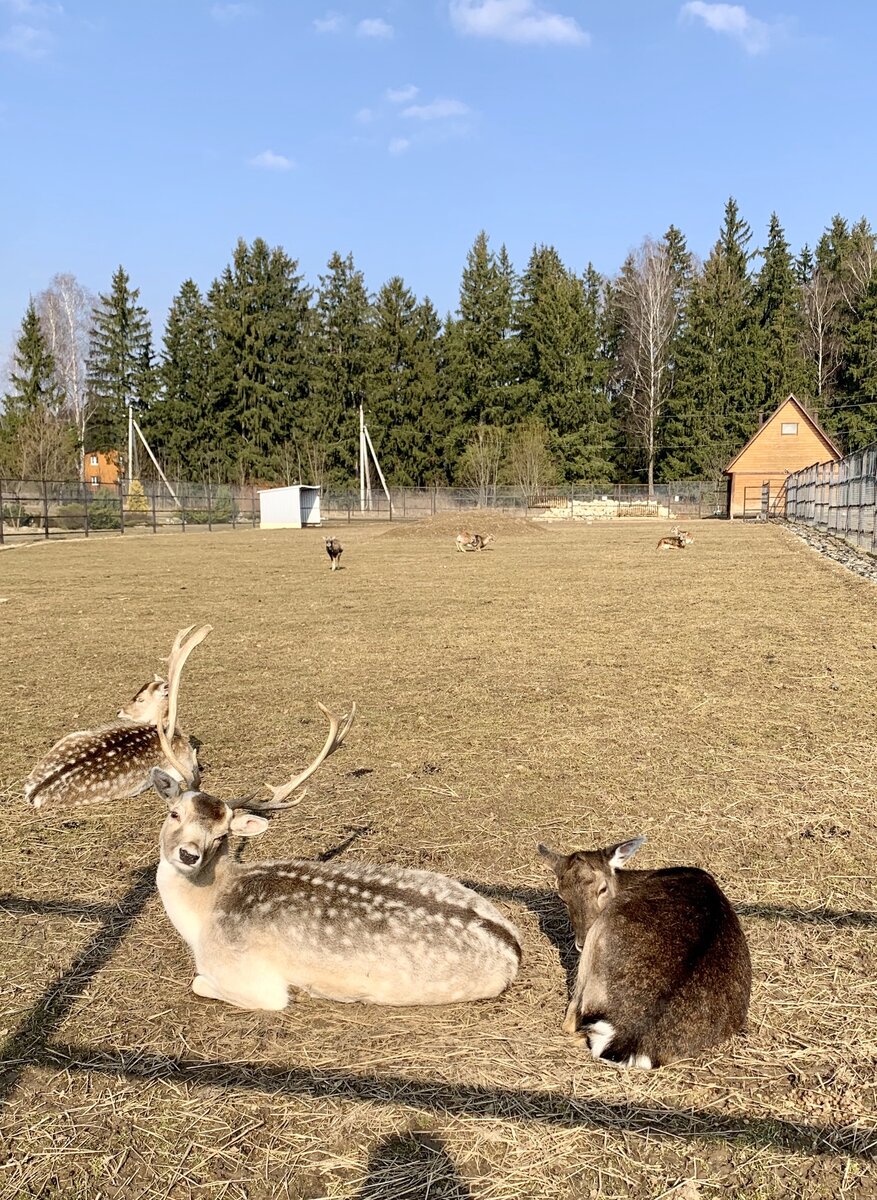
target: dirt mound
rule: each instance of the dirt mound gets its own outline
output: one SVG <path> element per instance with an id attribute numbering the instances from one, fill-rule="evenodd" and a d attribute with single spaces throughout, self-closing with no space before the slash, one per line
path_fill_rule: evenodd
<path id="1" fill-rule="evenodd" d="M 499 510 L 485 509 L 465 509 L 438 513 L 434 516 L 413 520 L 394 522 L 382 536 L 403 539 L 428 537 L 453 540 L 462 529 L 486 535 L 492 533 L 497 540 L 528 535 L 534 532 L 545 533 L 544 528 L 528 518 L 508 515 Z"/>

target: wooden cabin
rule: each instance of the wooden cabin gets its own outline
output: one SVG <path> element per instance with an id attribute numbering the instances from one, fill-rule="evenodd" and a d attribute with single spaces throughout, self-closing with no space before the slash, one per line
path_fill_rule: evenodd
<path id="1" fill-rule="evenodd" d="M 833 462 L 842 458 L 842 452 L 821 428 L 816 420 L 793 395 L 789 396 L 760 427 L 723 471 L 729 478 L 729 517 L 756 516 L 763 511 L 763 497 L 767 496 L 769 513 L 782 515 L 785 495 L 784 484 L 789 474 L 815 463 Z"/>
<path id="2" fill-rule="evenodd" d="M 83 478 L 94 490 L 103 486 L 114 485 L 118 483 L 122 473 L 121 468 L 119 451 L 112 450 L 107 452 L 91 451 L 85 453 L 83 467 Z"/>

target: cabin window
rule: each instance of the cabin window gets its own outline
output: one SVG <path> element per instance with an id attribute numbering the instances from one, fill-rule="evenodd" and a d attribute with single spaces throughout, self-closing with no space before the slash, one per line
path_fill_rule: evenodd
<path id="1" fill-rule="evenodd" d="M 91 486 L 95 487 L 99 486 L 100 481 L 98 475 L 91 475 Z"/>
<path id="2" fill-rule="evenodd" d="M 98 466 L 98 455 L 93 453 L 90 457 L 90 466 Z"/>
<path id="3" fill-rule="evenodd" d="M 783 422 L 781 426 L 781 434 L 784 435 L 796 436 L 798 432 L 798 422 Z"/>

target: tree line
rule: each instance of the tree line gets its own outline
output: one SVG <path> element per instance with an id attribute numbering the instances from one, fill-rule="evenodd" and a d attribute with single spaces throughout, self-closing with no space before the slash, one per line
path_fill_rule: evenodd
<path id="1" fill-rule="evenodd" d="M 373 294 L 351 256 L 334 253 L 313 287 L 283 248 L 239 240 L 229 263 L 204 293 L 188 279 L 173 299 L 158 348 L 137 288 L 120 265 L 107 292 L 94 297 L 70 275 L 60 275 L 27 306 L 13 356 L 0 424 L 0 473 L 8 477 L 67 478 L 78 474 L 82 452 L 124 449 L 129 405 L 168 475 L 221 482 L 315 482 L 342 488 L 355 480 L 359 405 L 364 405 L 383 472 L 392 485 L 466 484 L 484 487 L 506 479 L 532 489 L 554 483 L 714 479 L 768 411 L 793 391 L 849 451 L 877 439 L 877 240 L 867 221 L 835 216 L 816 244 L 794 255 L 775 214 L 760 248 L 732 198 L 706 261 L 697 261 L 676 226 L 632 250 L 614 277 L 570 269 L 552 246 L 536 246 L 522 272 L 481 231 L 467 254 L 456 311 L 442 317 L 396 275 Z"/>

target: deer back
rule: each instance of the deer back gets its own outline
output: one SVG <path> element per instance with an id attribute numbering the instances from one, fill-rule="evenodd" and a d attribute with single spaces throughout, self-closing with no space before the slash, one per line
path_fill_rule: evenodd
<path id="1" fill-rule="evenodd" d="M 24 787 L 24 800 L 37 809 L 51 805 L 80 806 L 133 796 L 151 785 L 150 773 L 155 766 L 174 771 L 162 751 L 157 726 L 116 722 L 93 730 L 74 732 L 59 740 L 29 774 Z M 191 770 L 193 777 L 198 775 L 197 753 L 184 735 L 176 730 L 172 744 L 177 755 Z"/>

